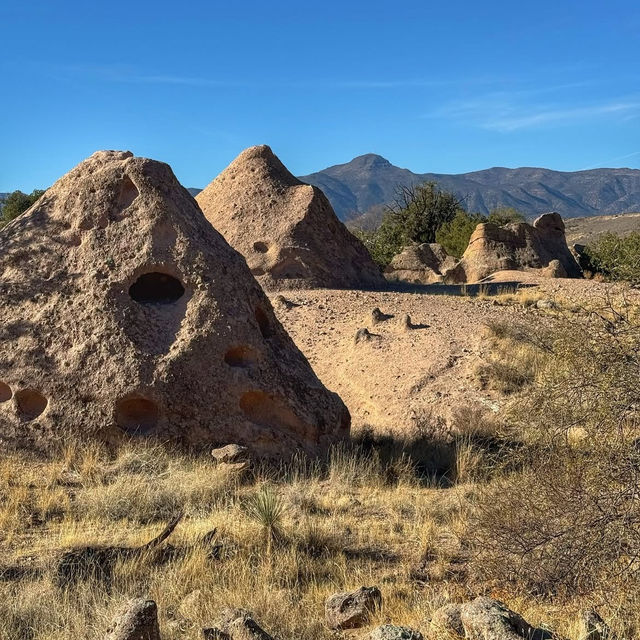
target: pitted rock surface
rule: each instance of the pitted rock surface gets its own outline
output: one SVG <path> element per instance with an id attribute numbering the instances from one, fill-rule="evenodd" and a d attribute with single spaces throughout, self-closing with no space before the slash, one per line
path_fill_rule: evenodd
<path id="1" fill-rule="evenodd" d="M 176 179 L 168 165 L 124 152 L 106 151 L 96 153 L 56 182 L 32 208 L 0 230 L 0 394 L 0 438 L 21 443 L 50 444 L 73 435 L 115 442 L 132 435 L 149 435 L 190 445 L 222 445 L 231 442 L 243 445 L 262 455 L 281 455 L 299 448 L 314 453 L 349 434 L 349 414 L 339 397 L 325 388 L 274 315 L 271 305 L 241 257 L 207 221 L 194 200 Z"/>
<path id="2" fill-rule="evenodd" d="M 320 189 L 303 183 L 293 176 L 266 144 L 246 149 L 213 181 L 196 198 L 206 217 L 231 245 L 245 257 L 251 271 L 266 290 L 301 288 L 374 288 L 384 285 L 384 278 L 360 241 L 351 234 L 336 216 L 328 200 Z"/>

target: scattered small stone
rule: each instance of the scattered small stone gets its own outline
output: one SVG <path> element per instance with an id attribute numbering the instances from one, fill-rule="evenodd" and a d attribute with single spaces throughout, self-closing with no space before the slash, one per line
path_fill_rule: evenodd
<path id="1" fill-rule="evenodd" d="M 610 628 L 596 611 L 592 609 L 582 611 L 580 616 L 581 630 L 580 640 L 608 640 L 611 636 Z"/>
<path id="2" fill-rule="evenodd" d="M 362 342 L 367 342 L 372 340 L 376 335 L 369 332 L 368 328 L 361 328 L 356 331 L 355 337 L 355 344 Z"/>
<path id="3" fill-rule="evenodd" d="M 233 640 L 274 640 L 271 636 L 259 626 L 252 616 L 251 612 L 241 609 L 225 609 L 222 614 L 217 631 L 226 634 L 221 636 L 205 635 L 205 638 L 215 638 L 215 640 L 228 640 L 229 637 Z"/>
<path id="4" fill-rule="evenodd" d="M 284 309 L 289 310 L 293 308 L 301 306 L 301 305 L 285 298 L 283 295 L 280 294 L 275 297 L 275 301 L 276 305 L 281 307 Z"/>
<path id="5" fill-rule="evenodd" d="M 106 640 L 160 640 L 160 635 L 157 614 L 157 607 L 155 602 L 151 600 L 146 600 L 141 598 L 128 602 L 114 620 L 111 627 L 107 631 Z"/>
<path id="6" fill-rule="evenodd" d="M 248 448 L 244 446 L 236 444 L 228 444 L 228 445 L 214 449 L 211 452 L 212 457 L 219 463 L 227 463 L 244 462 L 248 457 Z"/>
<path id="7" fill-rule="evenodd" d="M 423 636 L 420 632 L 407 627 L 390 624 L 385 624 L 374 629 L 368 636 L 368 640 L 423 640 Z"/>
<path id="8" fill-rule="evenodd" d="M 372 324 L 377 324 L 385 321 L 395 317 L 393 314 L 386 314 L 381 311 L 377 306 L 372 311 Z"/>
<path id="9" fill-rule="evenodd" d="M 352 593 L 338 593 L 331 596 L 327 599 L 325 606 L 326 621 L 329 627 L 336 630 L 362 627 L 370 621 L 371 614 L 380 609 L 382 605 L 382 596 L 380 590 L 375 587 L 362 587 Z"/>

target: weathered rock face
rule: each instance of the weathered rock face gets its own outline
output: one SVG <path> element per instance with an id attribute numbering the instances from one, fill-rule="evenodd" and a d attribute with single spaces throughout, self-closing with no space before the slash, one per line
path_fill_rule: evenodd
<path id="1" fill-rule="evenodd" d="M 445 281 L 449 283 L 476 282 L 498 271 L 540 269 L 540 275 L 552 277 L 581 277 L 582 271 L 567 246 L 563 221 L 559 214 L 555 213 L 542 214 L 531 226 L 527 223 L 513 223 L 502 227 L 489 223 L 479 224 L 471 237 L 469 244 L 459 263 L 445 274 Z"/>
<path id="2" fill-rule="evenodd" d="M 368 624 L 372 614 L 382 607 L 382 596 L 380 590 L 376 587 L 361 587 L 352 593 L 336 593 L 329 597 L 325 604 L 325 616 L 327 624 L 331 629 L 349 629 L 361 627 Z"/>
<path id="3" fill-rule="evenodd" d="M 454 267 L 457 261 L 453 256 L 448 255 L 442 246 L 437 243 L 425 243 L 420 245 L 411 245 L 404 248 L 402 252 L 396 255 L 385 270 L 385 276 L 388 280 L 418 284 L 429 284 L 443 281 L 443 274 Z"/>
<path id="4" fill-rule="evenodd" d="M 444 633 L 451 634 L 471 640 L 520 640 L 524 638 L 528 640 L 551 640 L 553 634 L 544 629 L 533 627 L 518 614 L 508 608 L 501 602 L 481 595 L 473 601 L 462 604 L 449 604 L 435 611 L 432 617 L 431 626 L 434 633 Z"/>
<path id="5" fill-rule="evenodd" d="M 225 170 L 196 197 L 197 201 L 208 220 L 246 260 L 253 274 L 265 289 L 273 290 L 291 288 L 344 288 L 377 287 L 384 283 L 384 278 L 360 241 L 351 234 L 337 218 L 328 200 L 318 188 L 303 183 L 293 176 L 266 145 L 248 148 Z"/>
<path id="6" fill-rule="evenodd" d="M 273 314 L 272 307 L 243 260 L 209 224 L 188 192 L 179 184 L 168 165 L 120 152 L 98 152 L 63 177 L 30 209 L 0 231 L 0 438 L 46 444 L 74 435 L 116 442 L 129 434 L 154 436 L 191 445 L 239 443 L 262 455 L 282 455 L 299 448 L 313 453 L 349 433 L 349 414 L 340 399 L 324 387 Z"/>

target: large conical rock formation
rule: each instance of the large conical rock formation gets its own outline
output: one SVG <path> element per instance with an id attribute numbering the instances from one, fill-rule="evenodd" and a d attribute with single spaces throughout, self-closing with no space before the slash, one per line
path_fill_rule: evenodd
<path id="1" fill-rule="evenodd" d="M 266 289 L 301 288 L 368 288 L 382 285 L 384 280 L 379 270 L 360 241 L 351 234 L 337 218 L 328 200 L 318 188 L 303 183 L 293 176 L 266 145 L 250 147 L 243 152 L 209 185 L 196 198 L 206 217 L 234 248 L 244 255 L 253 274 Z"/>
<path id="2" fill-rule="evenodd" d="M 567 246 L 564 223 L 559 213 L 551 212 L 539 216 L 532 225 L 524 222 L 508 224 L 502 227 L 489 223 L 479 224 L 471 236 L 469 244 L 458 265 L 446 272 L 444 281 L 452 283 L 476 282 L 498 271 L 513 270 L 539 270 L 540 275 L 559 277 L 581 277 L 582 271 Z"/>
<path id="3" fill-rule="evenodd" d="M 264 455 L 283 455 L 298 448 L 314 453 L 348 433 L 349 415 L 341 400 L 323 386 L 274 315 L 269 302 L 242 259 L 209 224 L 187 191 L 179 184 L 168 165 L 120 152 L 98 152 L 63 177 L 28 211 L 0 231 L 0 438 L 48 443 L 74 435 L 116 441 L 127 434 L 146 434 L 191 445 L 241 443 Z"/>

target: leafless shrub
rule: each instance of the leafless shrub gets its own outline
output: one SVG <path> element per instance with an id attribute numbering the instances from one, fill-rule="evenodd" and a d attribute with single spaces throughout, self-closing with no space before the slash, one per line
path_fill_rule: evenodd
<path id="1" fill-rule="evenodd" d="M 638 445 L 638 409 L 640 405 L 640 324 L 636 308 L 626 302 L 619 307 L 609 304 L 583 317 L 566 317 L 558 322 L 553 340 L 527 329 L 539 344 L 544 346 L 544 357 L 538 360 L 538 370 L 526 394 L 517 399 L 511 418 L 527 445 L 515 450 L 505 463 L 516 469 L 493 480 L 482 493 L 473 525 L 477 571 L 491 579 L 518 583 L 535 592 L 576 594 L 613 589 L 618 580 L 640 577 L 640 449 Z"/>

